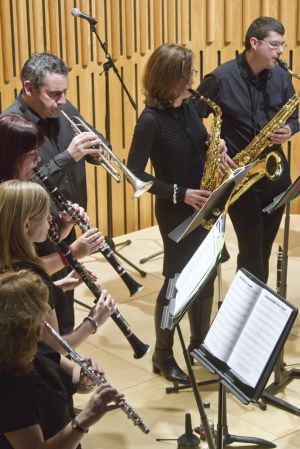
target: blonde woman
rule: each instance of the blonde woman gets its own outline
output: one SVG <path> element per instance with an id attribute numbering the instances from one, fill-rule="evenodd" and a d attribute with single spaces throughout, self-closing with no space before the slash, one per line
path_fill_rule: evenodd
<path id="1" fill-rule="evenodd" d="M 29 268 L 39 274 L 49 287 L 49 302 L 51 309 L 46 320 L 58 331 L 58 323 L 55 309 L 57 305 L 58 287 L 53 284 L 42 261 L 37 255 L 34 243 L 46 241 L 49 225 L 49 212 L 50 202 L 47 192 L 36 183 L 11 180 L 0 184 L 0 245 L 1 249 L 0 256 L 0 271 L 17 270 L 23 268 Z M 65 336 L 71 346 L 76 347 L 91 334 L 114 312 L 114 301 L 105 289 L 103 290 L 99 300 L 86 319 L 73 331 Z M 43 337 L 50 345 L 56 347 L 56 343 L 46 332 Z"/>

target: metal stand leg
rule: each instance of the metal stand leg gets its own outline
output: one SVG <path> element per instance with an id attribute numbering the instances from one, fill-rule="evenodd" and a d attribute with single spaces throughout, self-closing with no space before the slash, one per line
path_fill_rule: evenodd
<path id="1" fill-rule="evenodd" d="M 141 258 L 139 262 L 141 263 L 139 264 L 141 264 L 145 263 L 153 258 L 158 256 L 164 253 L 164 251 L 162 250 L 159 251 L 151 255 L 144 258 Z"/>
<path id="2" fill-rule="evenodd" d="M 223 449 L 224 445 L 229 445 L 236 442 L 239 443 L 246 443 L 260 447 L 273 448 L 277 446 L 273 443 L 268 441 L 260 438 L 254 437 L 241 436 L 229 434 L 228 430 L 227 419 L 226 393 L 226 389 L 220 381 L 219 385 L 218 408 L 218 413 L 217 436 L 217 444 L 216 449 Z"/>

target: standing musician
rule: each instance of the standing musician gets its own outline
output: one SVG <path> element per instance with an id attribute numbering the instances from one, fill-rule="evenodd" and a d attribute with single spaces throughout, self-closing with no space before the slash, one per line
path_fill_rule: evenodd
<path id="1" fill-rule="evenodd" d="M 202 95 L 209 98 L 220 106 L 222 111 L 222 124 L 221 135 L 226 141 L 228 149 L 228 161 L 232 166 L 232 158 L 249 144 L 255 136 L 259 133 L 294 94 L 294 89 L 289 75 L 277 63 L 284 50 L 286 44 L 284 40 L 285 29 L 279 21 L 270 17 L 258 17 L 248 28 L 245 39 L 245 51 L 234 59 L 223 64 L 205 77 L 197 91 Z M 228 211 L 237 236 L 239 248 L 237 263 L 238 268 L 245 268 L 264 282 L 268 281 L 269 267 L 269 260 L 273 243 L 279 228 L 284 209 L 284 206 L 271 214 L 266 214 L 262 210 L 276 195 L 287 189 L 291 182 L 288 163 L 283 153 L 281 145 L 299 130 L 297 109 L 288 119 L 284 125 L 273 130 L 269 138 L 271 145 L 262 155 L 274 150 L 280 153 L 283 163 L 283 173 L 277 181 L 273 181 L 263 178 L 245 193 L 241 197 Z M 203 104 L 198 103 L 201 116 L 207 116 L 211 111 Z"/>
<path id="2" fill-rule="evenodd" d="M 69 123 L 61 114 L 61 109 L 69 116 L 80 116 L 78 111 L 66 98 L 68 86 L 68 70 L 64 61 L 57 56 L 47 53 L 34 53 L 25 63 L 21 71 L 22 90 L 12 105 L 7 108 L 4 114 L 13 113 L 21 115 L 28 120 L 36 124 L 41 129 L 45 139 L 40 149 L 40 167 L 42 171 L 59 190 L 63 194 L 73 203 L 77 203 L 85 209 L 87 205 L 85 162 L 88 156 L 97 156 L 99 152 L 99 139 L 94 132 L 84 132 L 74 137 L 74 133 Z M 67 332 L 73 328 L 74 324 L 73 292 L 69 292 L 65 299 L 65 303 L 60 303 L 63 308 L 61 312 L 62 318 L 62 331 Z M 39 254 L 43 255 L 53 251 L 53 247 L 49 244 L 39 249 Z M 70 243 L 76 239 L 74 230 L 69 236 L 67 243 Z M 54 280 L 66 275 L 66 270 L 56 276 Z"/>
<path id="3" fill-rule="evenodd" d="M 41 258 L 37 256 L 34 243 L 46 241 L 49 228 L 49 213 L 50 201 L 47 192 L 39 185 L 30 181 L 26 182 L 11 179 L 0 184 L 0 220 L 1 224 L 0 231 L 0 272 L 16 270 L 27 268 L 37 273 L 46 283 L 49 289 L 49 303 L 51 309 L 47 318 L 52 327 L 58 332 L 58 326 L 56 310 L 60 300 L 59 289 L 74 288 L 78 283 L 78 278 L 69 275 L 64 282 L 60 280 L 58 286 L 53 283 Z M 115 310 L 114 301 L 104 289 L 96 305 L 78 327 L 67 334 L 65 338 L 71 346 L 76 347 L 98 329 Z M 50 346 L 57 348 L 57 344 L 46 331 L 43 336 Z"/>
<path id="4" fill-rule="evenodd" d="M 22 270 L 18 272 L 8 272 L 0 274 L 0 439 L 0 449 L 22 449 L 51 447 L 53 449 L 79 449 L 81 440 L 90 427 L 98 421 L 105 413 L 121 407 L 124 403 L 123 395 L 106 383 L 96 388 L 89 378 L 83 373 L 78 365 L 44 345 L 37 350 L 49 308 L 48 299 L 49 291 L 39 276 L 28 270 Z M 95 389 L 85 408 L 75 417 L 72 400 L 74 392 L 89 393 Z M 97 365 L 89 360 L 88 362 L 92 368 L 103 374 Z"/>
<path id="5" fill-rule="evenodd" d="M 188 384 L 189 378 L 178 365 L 173 355 L 173 342 L 174 330 L 161 330 L 161 320 L 164 307 L 167 303 L 166 295 L 169 279 L 181 271 L 204 239 L 200 229 L 195 230 L 178 244 L 168 239 L 168 233 L 205 204 L 210 194 L 207 190 L 200 189 L 200 185 L 207 147 L 206 143 L 208 135 L 197 114 L 188 90 L 194 82 L 193 56 L 190 50 L 175 44 L 163 44 L 154 51 L 147 62 L 143 80 L 146 107 L 140 116 L 135 129 L 128 159 L 128 168 L 143 181 L 154 181 L 150 192 L 155 195 L 155 211 L 164 247 L 164 255 L 163 274 L 165 279 L 157 299 L 155 309 L 155 321 L 156 343 L 153 358 L 153 371 L 161 374 L 169 381 Z M 204 287 L 189 309 L 191 336 L 189 351 L 199 346 L 209 327 L 213 296 L 214 275 Z M 145 171 L 149 158 L 155 170 L 155 177 Z M 225 146 L 223 142 L 221 152 L 222 159 Z"/>

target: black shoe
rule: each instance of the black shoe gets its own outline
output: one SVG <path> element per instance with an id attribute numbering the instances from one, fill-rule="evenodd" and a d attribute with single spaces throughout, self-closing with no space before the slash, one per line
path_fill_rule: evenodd
<path id="1" fill-rule="evenodd" d="M 158 360 L 152 359 L 153 365 L 153 372 L 157 374 L 162 374 L 165 378 L 171 382 L 175 383 L 179 383 L 187 385 L 190 384 L 190 380 L 188 376 L 181 370 L 173 356 L 171 356 L 166 359 Z"/>

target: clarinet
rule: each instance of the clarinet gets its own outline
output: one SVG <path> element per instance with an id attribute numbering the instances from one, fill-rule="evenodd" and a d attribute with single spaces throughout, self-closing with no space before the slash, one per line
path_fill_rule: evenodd
<path id="1" fill-rule="evenodd" d="M 46 175 L 43 174 L 37 167 L 35 170 L 35 174 L 49 194 L 54 202 L 57 208 L 64 211 L 71 216 L 74 221 L 84 233 L 92 227 L 89 223 L 79 216 L 72 204 L 71 201 L 67 200 L 54 184 L 51 183 Z M 113 268 L 119 275 L 127 287 L 131 297 L 143 289 L 144 286 L 135 281 L 124 268 L 114 255 L 113 251 L 105 241 L 100 247 L 98 251 L 103 255 Z"/>
<path id="2" fill-rule="evenodd" d="M 96 303 L 101 294 L 101 288 L 99 284 L 95 283 L 85 266 L 77 260 L 71 252 L 68 245 L 63 241 L 60 238 L 56 230 L 57 226 L 53 221 L 48 232 L 49 239 L 57 246 L 59 251 L 64 257 L 68 263 L 76 272 L 81 278 L 95 297 L 95 301 Z M 129 325 L 120 312 L 118 308 L 116 308 L 116 312 L 112 313 L 111 317 L 128 341 L 134 352 L 134 358 L 139 359 L 149 352 L 150 346 L 142 342 L 132 331 Z"/>
<path id="3" fill-rule="evenodd" d="M 81 367 L 81 369 L 85 375 L 91 379 L 97 386 L 107 383 L 106 378 L 98 372 L 95 372 L 86 362 L 51 326 L 48 322 L 45 322 L 45 327 L 47 330 L 60 345 L 65 349 L 72 360 Z M 134 425 L 137 425 L 145 434 L 149 433 L 150 429 L 146 426 L 141 418 L 133 409 L 129 404 L 125 402 L 121 407 L 121 410 L 125 412 L 128 418 L 133 421 Z"/>

